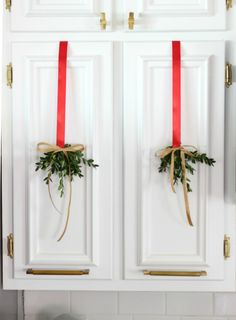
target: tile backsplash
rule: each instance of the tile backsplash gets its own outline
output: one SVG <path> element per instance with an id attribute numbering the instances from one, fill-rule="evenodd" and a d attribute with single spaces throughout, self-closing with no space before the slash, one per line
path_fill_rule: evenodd
<path id="1" fill-rule="evenodd" d="M 25 291 L 25 308 L 26 320 L 51 320 L 56 316 L 63 313 L 70 313 L 80 315 L 84 315 L 86 319 L 91 320 L 212 320 L 236 320 L 236 293 L 167 293 L 145 292 L 92 292 L 40 291 Z"/>
<path id="2" fill-rule="evenodd" d="M 15 291 L 4 291 L 0 289 L 0 320 L 16 320 L 17 318 L 17 292 Z"/>

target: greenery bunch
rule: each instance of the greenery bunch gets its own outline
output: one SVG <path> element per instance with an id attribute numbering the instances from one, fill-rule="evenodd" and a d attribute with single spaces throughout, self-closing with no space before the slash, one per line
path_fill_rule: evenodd
<path id="1" fill-rule="evenodd" d="M 76 151 L 70 151 L 62 152 L 64 151 L 56 152 L 50 152 L 44 153 L 44 155 L 40 157 L 39 162 L 36 163 L 36 171 L 41 170 L 46 171 L 46 177 L 43 179 L 48 186 L 52 180 L 52 176 L 54 175 L 58 176 L 59 180 L 58 190 L 61 198 L 64 194 L 64 180 L 67 176 L 73 182 L 74 177 L 78 176 L 79 178 L 83 177 L 82 167 L 86 166 L 94 168 L 98 167 L 98 165 L 94 163 L 94 159 L 86 159 L 84 155 L 83 151 L 78 150 Z M 65 144 L 65 149 L 72 146 L 69 144 Z"/>
<path id="2" fill-rule="evenodd" d="M 204 153 L 199 153 L 199 152 L 195 150 L 196 151 L 188 151 L 192 154 L 185 153 L 185 161 L 186 173 L 190 173 L 192 176 L 196 170 L 193 166 L 199 163 L 205 164 L 209 166 L 213 166 L 216 161 L 212 158 L 208 158 L 208 156 Z M 183 178 L 184 178 L 182 169 L 181 152 L 180 150 L 176 150 L 174 156 L 174 184 L 178 184 L 179 180 L 182 184 L 183 182 Z M 161 158 L 161 162 L 158 171 L 161 173 L 170 171 L 171 163 L 171 159 L 172 153 L 170 153 L 165 156 Z M 187 182 L 187 190 L 188 192 L 192 192 L 191 186 L 190 184 L 191 180 L 188 177 L 186 178 Z"/>

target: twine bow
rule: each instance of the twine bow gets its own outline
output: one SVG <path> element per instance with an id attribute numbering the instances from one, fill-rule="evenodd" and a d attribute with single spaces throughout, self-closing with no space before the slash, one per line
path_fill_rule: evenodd
<path id="1" fill-rule="evenodd" d="M 174 180 L 175 160 L 175 153 L 176 151 L 180 151 L 181 162 L 182 172 L 182 178 L 183 176 L 182 182 L 184 198 L 186 215 L 188 222 L 190 226 L 193 226 L 192 220 L 191 218 L 189 202 L 188 197 L 187 183 L 186 170 L 186 166 L 185 155 L 187 155 L 191 157 L 194 156 L 192 152 L 186 149 L 186 147 L 190 147 L 196 150 L 196 148 L 192 146 L 181 146 L 179 147 L 168 147 L 163 150 L 159 155 L 160 158 L 163 158 L 170 154 L 171 154 L 170 176 L 171 189 L 175 194 Z"/>
<path id="2" fill-rule="evenodd" d="M 51 152 L 55 153 L 62 152 L 64 153 L 68 161 L 69 173 L 69 199 L 67 209 L 67 213 L 66 222 L 63 230 L 60 236 L 57 241 L 59 242 L 64 236 L 66 232 L 68 225 L 70 216 L 71 202 L 72 196 L 71 173 L 71 169 L 69 161 L 68 152 L 84 151 L 85 147 L 81 144 L 77 144 L 63 148 L 60 147 L 56 145 L 51 144 L 44 142 L 40 142 L 37 146 L 37 151 L 38 151 L 42 153 L 47 153 Z M 52 197 L 50 187 L 50 178 L 49 180 L 48 187 L 48 191 L 51 202 L 56 211 L 60 213 L 55 204 Z"/>

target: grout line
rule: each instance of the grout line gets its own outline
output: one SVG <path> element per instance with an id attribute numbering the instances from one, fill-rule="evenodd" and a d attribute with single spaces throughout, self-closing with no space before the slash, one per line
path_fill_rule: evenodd
<path id="1" fill-rule="evenodd" d="M 165 313 L 163 314 L 167 315 L 167 293 L 164 293 L 165 301 Z"/>
<path id="2" fill-rule="evenodd" d="M 120 292 L 117 292 L 117 315 L 121 314 L 120 313 L 120 296 L 119 298 Z"/>
<path id="3" fill-rule="evenodd" d="M 212 304 L 212 309 L 213 307 L 212 314 L 214 317 L 215 313 L 215 293 L 212 293 L 213 297 Z"/>
<path id="4" fill-rule="evenodd" d="M 72 310 L 71 306 L 72 308 L 71 303 L 71 294 L 72 294 L 70 290 L 69 293 L 69 297 L 68 295 L 69 303 L 69 310 L 70 314 L 72 311 L 71 308 Z"/>

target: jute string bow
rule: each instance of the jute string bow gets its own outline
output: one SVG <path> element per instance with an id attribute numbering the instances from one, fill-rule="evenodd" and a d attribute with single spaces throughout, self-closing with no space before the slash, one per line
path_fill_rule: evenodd
<path id="1" fill-rule="evenodd" d="M 71 180 L 72 180 L 70 163 L 69 162 L 68 152 L 84 151 L 85 148 L 84 145 L 80 144 L 73 145 L 68 147 L 62 148 L 56 145 L 51 144 L 44 142 L 40 142 L 37 146 L 37 151 L 38 151 L 42 153 L 50 153 L 50 152 L 54 153 L 63 152 L 65 155 L 68 161 L 69 173 L 69 199 L 67 209 L 67 213 L 66 222 L 62 233 L 58 239 L 57 241 L 60 241 L 64 236 L 66 232 L 68 226 L 70 215 L 71 208 L 72 190 Z M 50 185 L 50 180 L 49 178 L 48 189 L 49 196 L 53 206 L 56 210 L 56 211 L 60 212 L 57 208 L 54 202 L 51 194 Z"/>
<path id="2" fill-rule="evenodd" d="M 184 199 L 186 214 L 187 219 L 190 226 L 193 226 L 192 220 L 191 218 L 189 202 L 188 197 L 187 180 L 186 171 L 186 166 L 185 155 L 187 155 L 191 157 L 193 157 L 193 153 L 187 149 L 185 148 L 189 147 L 193 148 L 195 150 L 197 149 L 193 146 L 181 146 L 179 147 L 168 147 L 163 150 L 159 155 L 160 158 L 163 158 L 170 154 L 171 154 L 170 176 L 171 189 L 175 194 L 174 180 L 175 160 L 175 153 L 176 151 L 180 151 L 181 162 L 182 172 L 182 183 L 183 189 Z"/>

